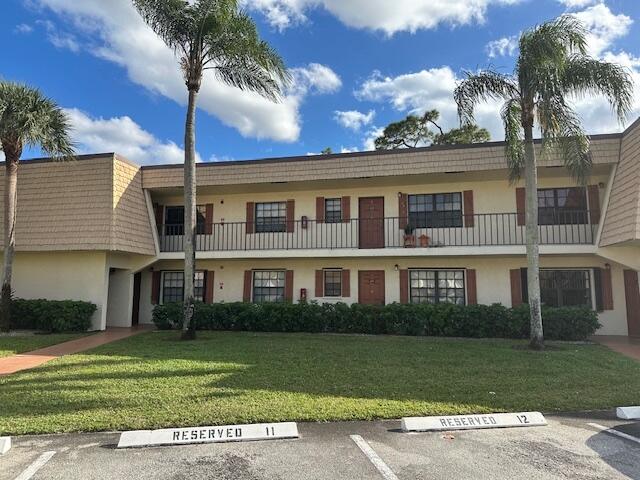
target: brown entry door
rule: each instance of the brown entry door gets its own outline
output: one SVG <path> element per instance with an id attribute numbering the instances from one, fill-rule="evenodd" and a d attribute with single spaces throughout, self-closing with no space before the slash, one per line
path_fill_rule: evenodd
<path id="1" fill-rule="evenodd" d="M 640 337 L 640 292 L 638 274 L 635 270 L 624 270 L 624 278 L 626 302 L 628 329 L 629 336 Z"/>
<path id="2" fill-rule="evenodd" d="M 384 271 L 359 271 L 359 280 L 358 301 L 361 304 L 376 305 L 385 305 L 385 276 Z"/>
<path id="3" fill-rule="evenodd" d="M 359 199 L 359 248 L 384 248 L 384 197 L 367 197 Z"/>
<path id="4" fill-rule="evenodd" d="M 132 321 L 132 326 L 135 326 L 139 324 L 140 297 L 141 283 L 141 272 L 137 272 L 134 276 L 133 300 Z"/>

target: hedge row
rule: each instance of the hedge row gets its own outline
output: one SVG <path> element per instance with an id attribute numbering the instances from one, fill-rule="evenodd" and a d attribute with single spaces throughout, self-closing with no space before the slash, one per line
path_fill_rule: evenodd
<path id="1" fill-rule="evenodd" d="M 197 304 L 194 316 L 196 328 L 202 330 L 233 330 L 240 331 L 385 334 L 420 336 L 434 336 L 488 338 L 527 338 L 529 334 L 529 313 L 527 304 L 513 309 L 498 304 L 461 306 L 448 304 L 401 305 L 396 303 L 384 306 L 373 306 L 341 303 L 333 304 L 319 304 L 312 302 L 295 304 L 287 303 L 265 303 L 261 304 L 235 303 Z M 542 312 L 545 338 L 560 340 L 584 340 L 599 328 L 597 314 L 589 308 L 554 308 L 544 307 Z M 158 329 L 172 329 L 181 326 L 182 306 L 176 303 L 156 306 L 153 312 L 153 320 Z"/>
<path id="2" fill-rule="evenodd" d="M 91 326 L 91 318 L 97 308 L 95 304 L 83 301 L 62 300 L 60 301 L 40 299 L 13 299 L 11 305 L 11 328 L 16 329 L 29 329 L 52 332 L 87 331 Z"/>

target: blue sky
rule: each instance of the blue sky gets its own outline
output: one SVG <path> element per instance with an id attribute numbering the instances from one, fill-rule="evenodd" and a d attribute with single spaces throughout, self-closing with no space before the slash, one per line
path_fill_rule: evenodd
<path id="1" fill-rule="evenodd" d="M 640 3 L 635 0 L 384 0 L 244 0 L 243 6 L 255 17 L 262 35 L 281 53 L 296 80 L 282 103 L 276 104 L 220 84 L 215 78 L 206 76 L 200 99 L 197 126 L 197 150 L 202 161 L 312 154 L 330 146 L 334 152 L 368 149 L 381 127 L 408 114 L 434 108 L 441 110 L 443 127 L 456 126 L 455 106 L 450 93 L 465 71 L 491 66 L 507 73 L 513 69 L 517 34 L 530 26 L 568 12 L 577 15 L 590 28 L 589 45 L 591 55 L 627 65 L 638 84 L 632 122 L 640 113 Z M 4 0 L 0 9 L 0 41 L 3 46 L 0 77 L 36 86 L 66 109 L 74 127 L 74 137 L 82 153 L 116 151 L 142 164 L 182 162 L 185 90 L 172 54 L 141 21 L 127 0 Z M 619 131 L 620 127 L 603 100 L 588 98 L 574 101 L 589 133 Z M 502 139 L 497 104 L 489 104 L 478 110 L 478 122 L 489 129 L 494 139 Z M 31 149 L 26 156 L 39 154 Z"/>

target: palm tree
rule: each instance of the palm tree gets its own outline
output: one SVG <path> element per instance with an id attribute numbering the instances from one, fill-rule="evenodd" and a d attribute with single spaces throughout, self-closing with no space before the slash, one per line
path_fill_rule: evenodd
<path id="1" fill-rule="evenodd" d="M 466 125 L 473 121 L 474 108 L 480 101 L 504 100 L 501 114 L 505 129 L 506 155 L 511 182 L 517 181 L 524 172 L 526 196 L 526 233 L 528 272 L 528 292 L 531 321 L 531 348 L 544 349 L 543 332 L 540 303 L 538 229 L 537 168 L 533 137 L 534 124 L 540 129 L 542 140 L 542 153 L 547 154 L 553 146 L 561 154 L 565 165 L 577 182 L 584 184 L 590 172 L 589 140 L 577 115 L 568 103 L 568 99 L 591 94 L 602 94 L 607 98 L 621 123 L 631 108 L 633 86 L 629 73 L 621 66 L 592 58 L 586 54 L 586 30 L 574 16 L 563 16 L 542 24 L 522 33 L 519 42 L 519 54 L 514 73 L 508 76 L 491 70 L 469 75 L 457 87 L 454 94 L 461 122 Z"/>
<path id="2" fill-rule="evenodd" d="M 8 331 L 11 325 L 10 312 L 12 291 L 11 284 L 15 245 L 15 229 L 17 205 L 17 181 L 18 167 L 24 145 L 38 147 L 47 154 L 55 158 L 64 159 L 74 157 L 74 147 L 69 136 L 69 123 L 66 115 L 58 105 L 38 91 L 25 85 L 0 80 L 0 148 L 5 154 L 4 217 L 4 256 L 0 305 L 0 330 Z"/>
<path id="3" fill-rule="evenodd" d="M 185 127 L 184 206 L 184 246 L 185 256 L 184 279 L 184 317 L 182 333 L 182 339 L 195 339 L 195 326 L 192 321 L 194 304 L 196 209 L 195 124 L 196 103 L 205 70 L 212 70 L 218 79 L 234 87 L 255 92 L 274 101 L 279 100 L 283 89 L 290 77 L 282 59 L 268 44 L 260 39 L 254 22 L 249 16 L 239 10 L 237 0 L 133 0 L 134 5 L 144 20 L 154 31 L 177 55 L 188 92 L 188 104 Z"/>

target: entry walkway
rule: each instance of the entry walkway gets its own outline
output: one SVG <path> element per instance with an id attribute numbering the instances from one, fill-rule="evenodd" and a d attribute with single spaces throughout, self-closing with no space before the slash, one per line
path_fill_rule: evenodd
<path id="1" fill-rule="evenodd" d="M 608 347 L 613 350 L 636 360 L 640 361 L 640 338 L 636 337 L 618 336 L 596 335 L 590 338 L 598 343 Z"/>
<path id="2" fill-rule="evenodd" d="M 0 359 L 0 375 L 8 375 L 20 371 L 30 369 L 62 356 L 76 353 L 84 351 L 109 343 L 148 331 L 153 327 L 139 326 L 128 328 L 109 328 L 106 330 L 77 339 L 65 342 L 44 348 Z"/>

